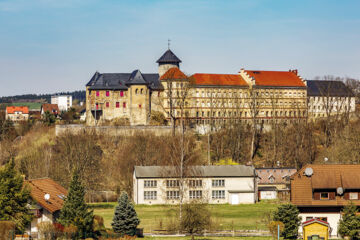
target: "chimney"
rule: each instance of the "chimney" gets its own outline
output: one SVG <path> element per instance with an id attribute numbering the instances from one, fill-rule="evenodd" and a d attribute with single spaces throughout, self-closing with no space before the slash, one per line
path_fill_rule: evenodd
<path id="1" fill-rule="evenodd" d="M 293 69 L 289 69 L 289 72 L 292 72 L 296 74 L 297 76 L 298 74 L 298 70 L 296 69 L 291 70 Z"/>

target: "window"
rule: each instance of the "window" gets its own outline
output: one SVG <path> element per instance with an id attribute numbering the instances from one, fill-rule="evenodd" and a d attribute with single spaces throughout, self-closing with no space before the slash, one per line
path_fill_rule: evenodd
<path id="1" fill-rule="evenodd" d="M 189 180 L 189 186 L 192 187 L 201 187 L 202 185 L 202 180 Z"/>
<path id="2" fill-rule="evenodd" d="M 352 200 L 358 200 L 358 193 L 356 192 L 350 192 L 349 195 L 349 199 Z"/>
<path id="3" fill-rule="evenodd" d="M 99 108 L 99 104 L 97 102 L 96 104 L 96 110 L 100 109 Z"/>
<path id="4" fill-rule="evenodd" d="M 140 94 L 143 94 L 143 89 L 141 87 Z"/>
<path id="5" fill-rule="evenodd" d="M 144 183 L 144 188 L 150 188 L 157 187 L 157 181 L 155 180 L 145 180 Z"/>
<path id="6" fill-rule="evenodd" d="M 212 199 L 225 199 L 225 190 L 213 190 L 212 193 Z"/>
<path id="7" fill-rule="evenodd" d="M 138 94 L 138 89 L 135 89 L 135 94 Z"/>
<path id="8" fill-rule="evenodd" d="M 119 108 L 120 107 L 120 103 L 118 102 L 116 102 L 116 108 Z"/>
<path id="9" fill-rule="evenodd" d="M 108 101 L 107 103 L 106 101 L 106 107 L 108 108 L 110 106 Z"/>
<path id="10" fill-rule="evenodd" d="M 110 94 L 109 91 L 106 91 L 106 95 L 108 98 Z"/>
<path id="11" fill-rule="evenodd" d="M 166 187 L 179 187 L 179 180 L 167 180 L 166 183 Z"/>
<path id="12" fill-rule="evenodd" d="M 219 180 L 212 180 L 212 187 L 224 187 L 225 185 L 225 180 L 221 179 Z"/>
<path id="13" fill-rule="evenodd" d="M 155 191 L 144 191 L 144 200 L 156 200 L 157 198 L 157 192 Z"/>
<path id="14" fill-rule="evenodd" d="M 139 104 L 139 108 L 143 107 L 141 106 L 143 105 Z"/>
<path id="15" fill-rule="evenodd" d="M 124 92 L 122 91 L 120 91 L 120 97 L 123 97 L 124 96 Z"/>
<path id="16" fill-rule="evenodd" d="M 328 200 L 329 198 L 329 193 L 325 192 L 321 192 L 323 193 L 320 193 L 320 200 Z"/>
<path id="17" fill-rule="evenodd" d="M 97 92 L 96 90 L 96 96 L 99 96 L 100 95 L 98 90 Z"/>
<path id="18" fill-rule="evenodd" d="M 193 190 L 189 191 L 189 198 L 192 199 L 197 199 L 202 198 L 202 191 L 200 190 Z"/>
<path id="19" fill-rule="evenodd" d="M 179 191 L 166 191 L 166 195 L 167 199 L 179 199 L 180 197 Z"/>
<path id="20" fill-rule="evenodd" d="M 126 102 L 123 102 L 123 108 L 126 108 Z"/>

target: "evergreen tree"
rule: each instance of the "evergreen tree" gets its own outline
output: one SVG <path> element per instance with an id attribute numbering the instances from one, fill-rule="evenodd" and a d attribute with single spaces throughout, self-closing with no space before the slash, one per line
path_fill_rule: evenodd
<path id="1" fill-rule="evenodd" d="M 360 239 L 360 216 L 356 215 L 357 211 L 357 207 L 352 203 L 347 206 L 344 206 L 342 219 L 340 220 L 338 233 L 343 237 L 349 237 L 352 239 Z"/>
<path id="2" fill-rule="evenodd" d="M 60 212 L 60 216 L 58 222 L 67 227 L 72 225 L 77 227 L 77 237 L 82 238 L 88 237 L 92 237 L 93 233 L 93 228 L 92 230 L 93 222 L 93 211 L 89 209 L 84 199 L 85 194 L 85 190 L 81 183 L 79 175 L 77 170 L 75 170 L 70 185 L 68 194 L 64 202 L 64 204 Z"/>
<path id="3" fill-rule="evenodd" d="M 30 197 L 30 192 L 28 188 L 23 186 L 23 179 L 21 175 L 15 170 L 15 164 L 12 158 L 7 164 L 0 169 L 0 221 L 12 221 L 16 223 L 16 229 L 21 232 L 24 231 L 25 227 L 30 223 L 32 218 L 32 214 L 28 211 L 27 204 Z"/>
<path id="4" fill-rule="evenodd" d="M 137 216 L 137 214 L 132 203 L 129 200 L 128 196 L 126 192 L 123 192 L 118 200 L 118 204 L 116 207 L 112 223 L 111 224 L 114 231 L 114 232 L 123 234 L 124 235 L 134 236 L 136 233 L 136 229 L 140 222 L 140 221 Z"/>
<path id="5" fill-rule="evenodd" d="M 295 205 L 291 204 L 281 204 L 275 212 L 273 216 L 273 220 L 282 222 L 284 225 L 284 229 L 281 233 L 282 237 L 286 239 L 296 239 L 298 235 L 298 229 L 300 225 L 301 221 L 301 219 L 299 216 L 299 211 Z"/>

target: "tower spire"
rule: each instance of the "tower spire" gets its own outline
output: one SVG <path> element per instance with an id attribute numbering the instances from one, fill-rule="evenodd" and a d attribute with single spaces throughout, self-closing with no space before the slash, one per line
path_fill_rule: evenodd
<path id="1" fill-rule="evenodd" d="M 168 49 L 170 49 L 170 41 L 172 40 L 168 39 Z"/>

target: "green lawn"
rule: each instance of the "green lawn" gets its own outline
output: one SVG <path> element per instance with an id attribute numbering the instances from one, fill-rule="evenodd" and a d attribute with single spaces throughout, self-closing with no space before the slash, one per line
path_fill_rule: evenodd
<path id="1" fill-rule="evenodd" d="M 211 212 L 213 228 L 217 230 L 244 230 L 257 229 L 266 230 L 266 228 L 264 220 L 267 213 L 274 210 L 278 205 L 274 202 L 260 202 L 262 203 L 252 204 L 230 205 L 226 204 L 222 205 L 208 205 Z M 153 232 L 153 230 L 166 229 L 177 223 L 178 206 L 160 205 L 136 205 L 135 208 L 139 217 L 141 222 L 139 227 L 144 228 L 144 232 Z M 116 203 L 99 203 L 90 205 L 94 208 L 94 214 L 102 216 L 105 222 L 105 226 L 110 228 L 115 206 Z"/>
<path id="2" fill-rule="evenodd" d="M 273 239 L 270 237 L 195 237 L 196 240 L 200 239 L 201 240 L 265 240 L 269 239 L 267 240 Z M 189 240 L 192 238 L 190 237 L 149 237 L 147 236 L 143 239 L 148 240 Z"/>

